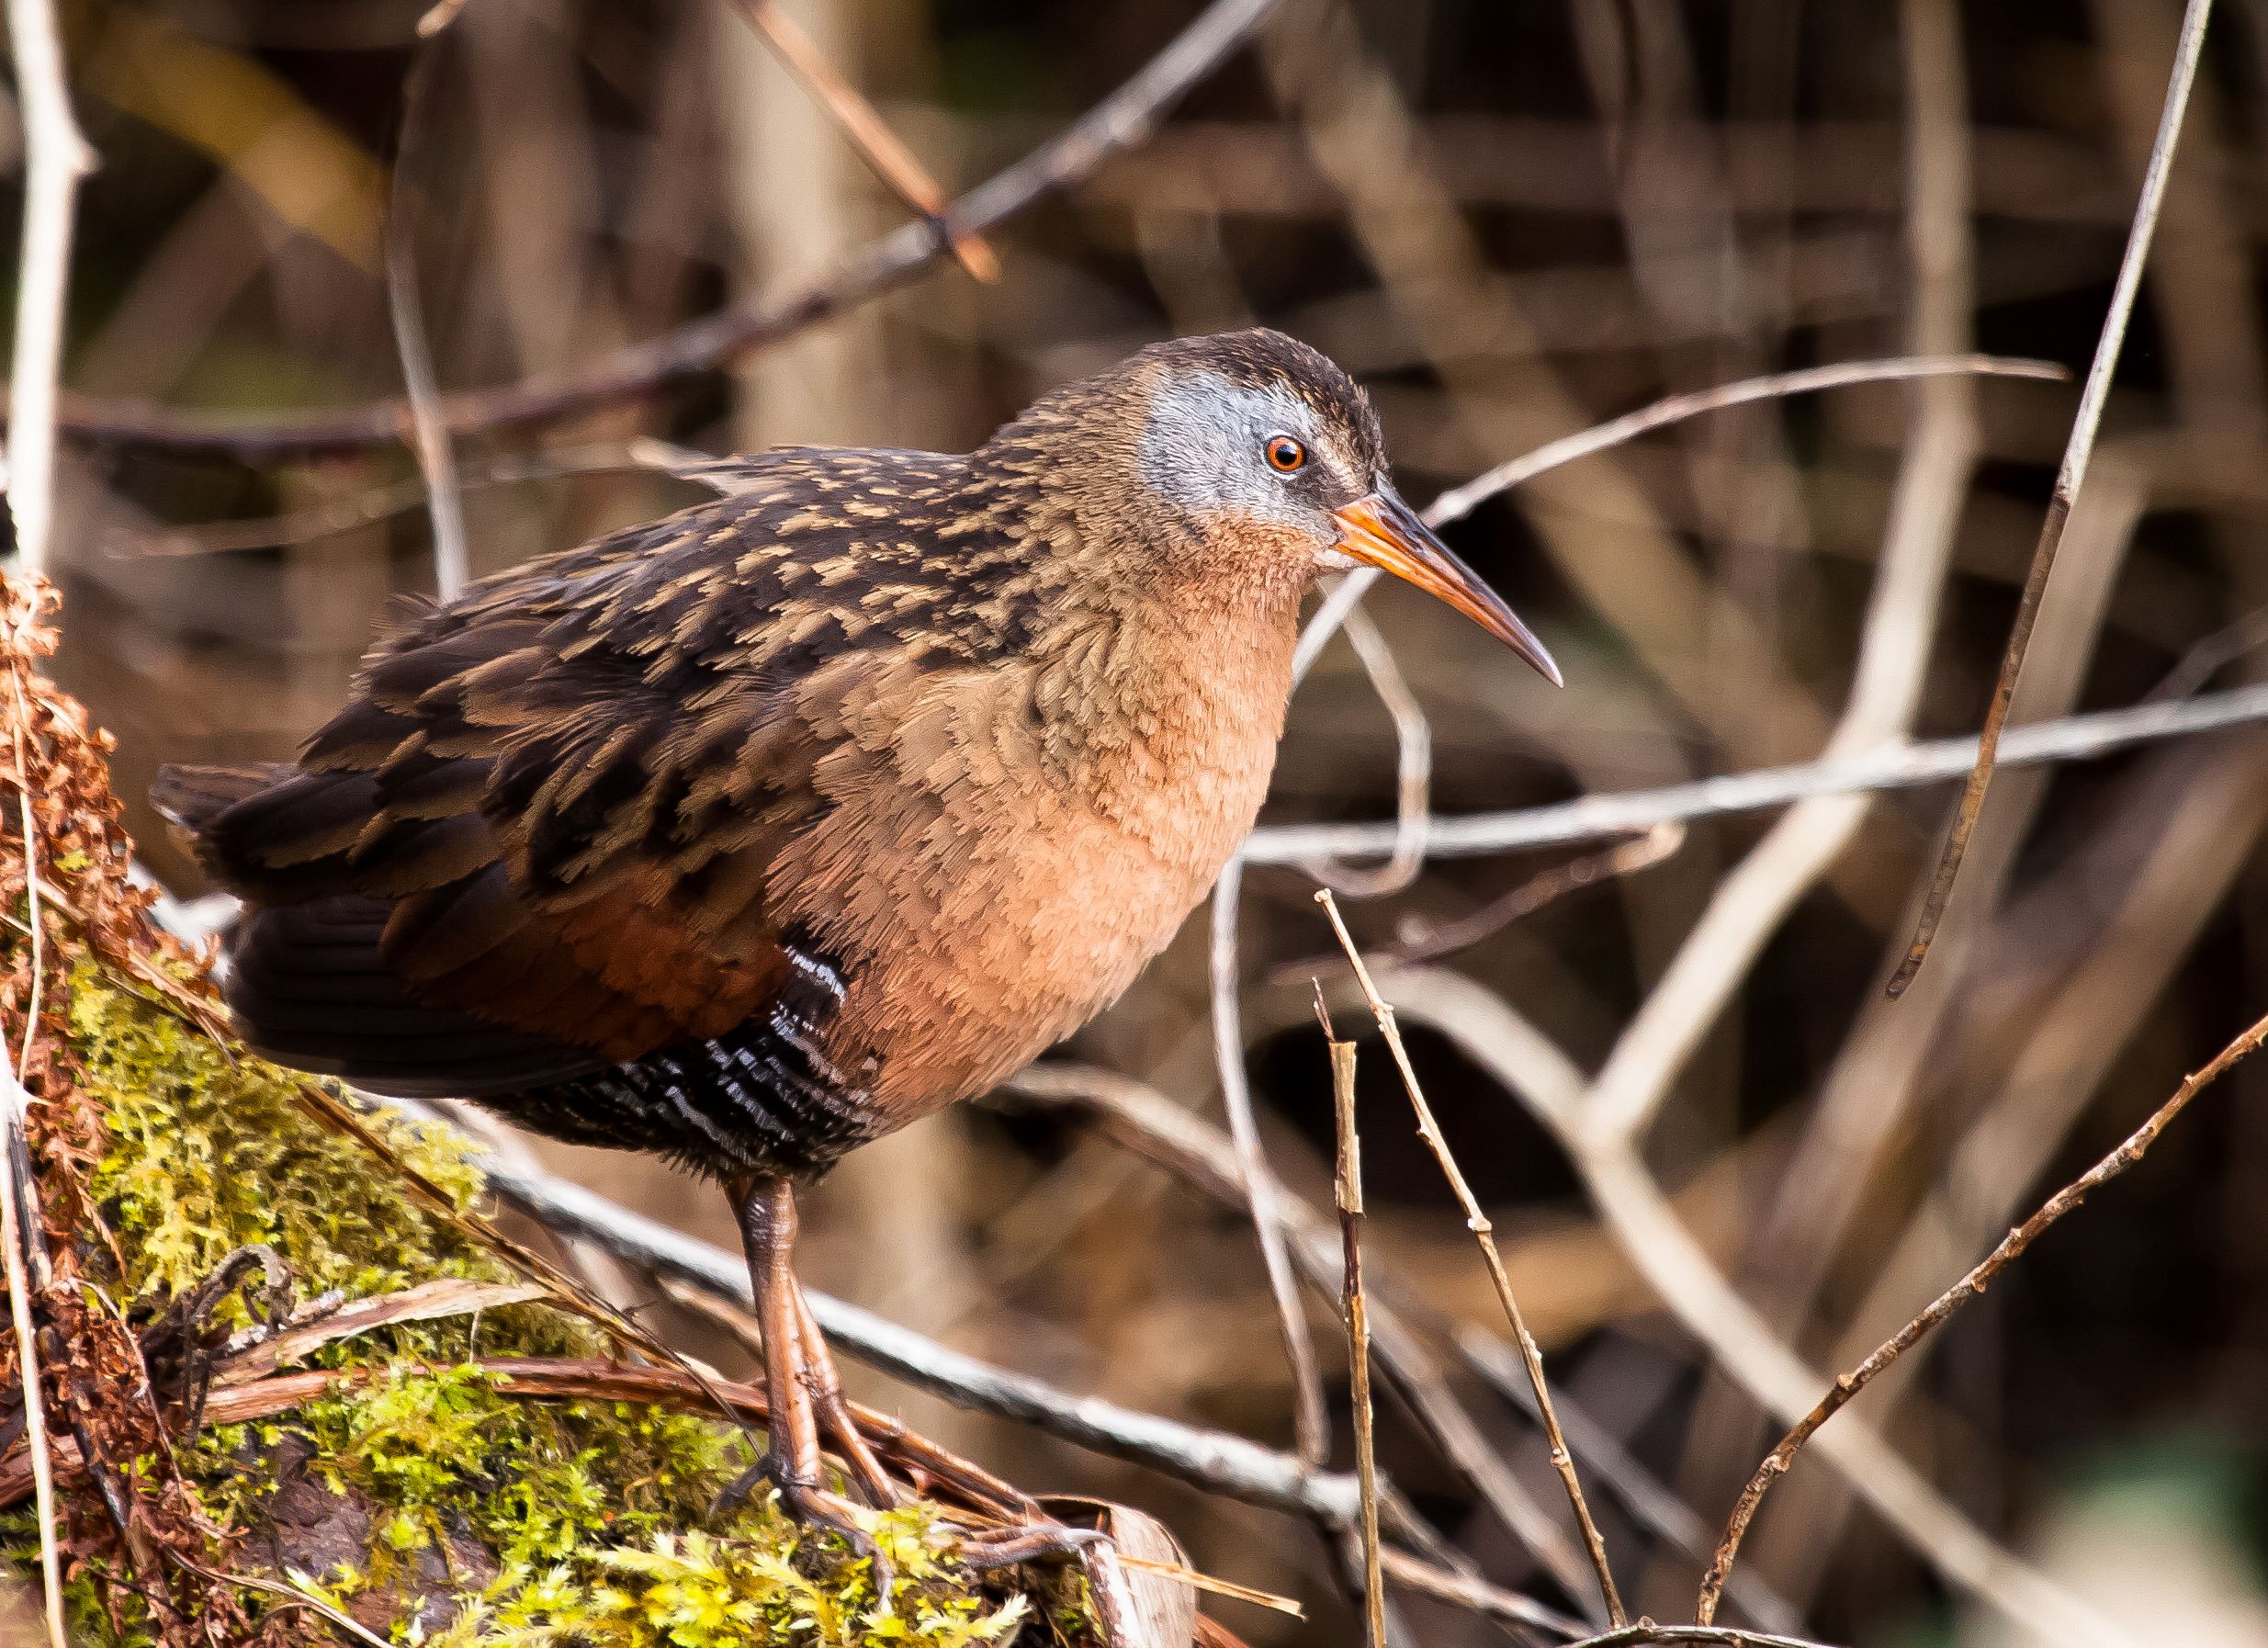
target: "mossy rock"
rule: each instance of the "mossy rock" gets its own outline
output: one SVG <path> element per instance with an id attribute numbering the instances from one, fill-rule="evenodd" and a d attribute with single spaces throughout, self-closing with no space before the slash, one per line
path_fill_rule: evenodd
<path id="1" fill-rule="evenodd" d="M 798 1528 L 764 1497 L 720 1517 L 712 1504 L 753 1459 L 750 1437 L 720 1419 L 632 1403 L 516 1399 L 470 1357 L 604 1357 L 609 1345 L 581 1319 L 532 1302 L 453 1318 L 390 1326 L 321 1347 L 301 1364 L 340 1374 L 317 1398 L 273 1419 L 206 1428 L 178 1456 L 207 1512 L 223 1529 L 213 1561 L 268 1585 L 245 1596 L 254 1620 L 299 1606 L 285 1591 L 317 1598 L 382 1639 L 434 1644 L 591 1644 L 594 1648 L 716 1648 L 741 1644 L 926 1648 L 1080 1641 L 1078 1615 L 1058 1598 L 1023 1596 L 961 1568 L 933 1509 L 920 1503 L 881 1518 L 877 1537 L 897 1575 L 889 1610 L 878 1608 L 868 1561 L 839 1540 Z M 125 1271 L 111 1280 L 138 1317 L 197 1287 L 233 1252 L 260 1243 L 288 1261 L 299 1297 L 371 1298 L 443 1278 L 504 1282 L 514 1279 L 456 1226 L 415 1202 L 360 1143 L 328 1131 L 301 1104 L 297 1078 L 217 1042 L 90 961 L 71 973 L 67 1033 L 106 1135 L 90 1183 Z M 70 1584 L 82 1631 L 90 1642 L 154 1641 L 147 1612 L 99 1560 L 82 1564 Z M 470 1146 L 446 1128 L 378 1123 L 398 1153 L 464 1206 L 482 1191 Z M 253 1313 L 234 1293 L 216 1306 L 217 1322 L 248 1327 Z M 28 1513 L 14 1513 L 18 1555 L 33 1542 Z M 305 1637 L 343 1629 L 306 1614 Z"/>

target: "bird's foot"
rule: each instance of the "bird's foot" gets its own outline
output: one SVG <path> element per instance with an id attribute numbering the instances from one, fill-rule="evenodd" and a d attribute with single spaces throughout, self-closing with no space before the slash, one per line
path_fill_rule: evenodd
<path id="1" fill-rule="evenodd" d="M 711 1508 L 711 1519 L 723 1518 L 745 1504 L 762 1484 L 769 1484 L 776 1490 L 782 1508 L 798 1523 L 837 1535 L 858 1555 L 869 1560 L 880 1611 L 889 1613 L 894 1568 L 875 1538 L 871 1525 L 874 1513 L 821 1485 L 799 1476 L 789 1463 L 769 1454 L 720 1492 Z"/>

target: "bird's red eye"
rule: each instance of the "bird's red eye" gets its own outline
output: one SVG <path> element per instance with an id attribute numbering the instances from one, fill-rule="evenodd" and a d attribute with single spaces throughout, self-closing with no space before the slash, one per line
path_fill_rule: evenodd
<path id="1" fill-rule="evenodd" d="M 1287 435 L 1279 435 L 1270 437 L 1266 443 L 1265 453 L 1268 461 L 1274 469 L 1281 473 L 1290 474 L 1302 468 L 1307 461 L 1307 451 L 1298 440 Z"/>

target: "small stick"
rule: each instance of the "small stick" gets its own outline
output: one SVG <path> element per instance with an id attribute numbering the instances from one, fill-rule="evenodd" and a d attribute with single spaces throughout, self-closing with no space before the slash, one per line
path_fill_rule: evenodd
<path id="1" fill-rule="evenodd" d="M 1327 888 L 1315 893 L 1348 960 L 1366 1001 L 1390 1049 L 1416 1116 L 1419 1134 L 1428 1146 L 1461 1207 L 1484 1259 L 1501 1307 L 1518 1342 L 1536 1397 L 1554 1467 L 1563 1481 L 1597 1579 L 1611 1625 L 1620 1628 L 1628 1618 L 1617 1588 L 1603 1540 L 1584 1494 L 1551 1396 L 1540 1349 L 1518 1305 L 1488 1219 L 1481 1208 L 1438 1126 L 1408 1056 L 1392 1006 L 1381 997 Z"/>
<path id="2" fill-rule="evenodd" d="M 975 230 L 952 230 L 946 220 L 947 204 L 942 190 L 904 142 L 888 127 L 871 105 L 835 70 L 801 26 L 773 0 L 739 0 L 741 10 L 807 92 L 827 110 L 876 175 L 899 199 L 936 230 L 942 243 L 973 277 L 988 283 L 997 281 L 1001 271 L 996 254 Z M 420 40 L 430 40 L 453 24 L 468 0 L 437 0 L 420 19 L 415 29 Z"/>
<path id="3" fill-rule="evenodd" d="M 34 1483 L 46 1627 L 51 1648 L 67 1648 L 55 1489 L 33 1299 L 53 1281 L 41 1226 L 40 1199 L 30 1166 L 28 1123 L 29 1097 L 22 1078 L 29 1074 L 39 1017 L 45 964 L 38 835 L 26 741 L 29 720 L 23 683 L 24 654 L 13 653 L 10 683 L 15 708 L 11 727 L 25 870 L 30 977 L 21 1052 L 11 1066 L 6 1059 L 5 1035 L 0 1040 L 0 1245 L 4 1245 L 10 1316 L 23 1392 L 26 1434 Z M 39 605 L 36 573 L 21 611 L 27 623 Z"/>
<path id="4" fill-rule="evenodd" d="M 21 612 L 38 610 L 37 579 L 51 563 L 57 417 L 74 207 L 80 181 L 96 163 L 73 112 L 61 35 L 53 0 L 7 0 L 6 18 L 24 130 L 26 179 L 8 410 L 5 483 L 19 568 L 28 580 Z M 23 1083 L 37 1031 L 44 965 L 38 843 L 25 745 L 28 719 L 20 656 L 11 678 L 16 710 L 12 730 L 22 822 L 31 976 L 21 1063 L 10 1068 L 0 1048 L 0 1129 L 6 1147 L 0 1162 L 0 1237 L 25 1403 L 26 1432 L 36 1494 L 46 1632 L 52 1648 L 67 1648 L 52 1468 L 33 1310 L 33 1292 L 49 1284 L 39 1196 L 29 1168 L 27 1126 L 28 1095 Z"/>
<path id="5" fill-rule="evenodd" d="M 1293 1598 L 1224 1579 L 1188 1566 L 1122 1553 L 1118 1557 L 1123 1568 L 1154 1575 L 1199 1591 L 1237 1600 L 1303 1621 L 1306 1616 L 1303 1605 Z"/>
<path id="6" fill-rule="evenodd" d="M 79 184 L 96 161 L 73 116 L 54 0 L 7 0 L 6 17 L 24 133 L 25 186 L 11 372 L 8 384 L 6 487 L 19 567 L 28 573 L 43 573 L 51 561 L 57 416 L 74 206 Z"/>
<path id="7" fill-rule="evenodd" d="M 1744 1535 L 1772 1483 L 1787 1473 L 1800 1450 L 1821 1427 L 1906 1351 L 1974 1298 L 2044 1232 L 2082 1203 L 2088 1194 L 2137 1164 L 2161 1134 L 2203 1089 L 2268 1039 L 2268 1017 L 2262 1017 L 2227 1045 L 2206 1066 L 2186 1078 L 2173 1095 L 2123 1142 L 2088 1171 L 2056 1192 L 1985 1258 L 1848 1373 L 1838 1376 L 1833 1389 L 1786 1435 L 1744 1486 L 1705 1578 L 1697 1607 L 1698 1620 L 1710 1624 Z"/>
<path id="8" fill-rule="evenodd" d="M 2002 661 L 1974 764 L 1933 876 L 1907 953 L 1885 987 L 1891 999 L 1903 995 L 1927 957 L 1992 776 L 1997 751 L 2047 583 L 2069 520 L 2080 495 L 2152 240 L 2211 9 L 2211 0 L 2188 0 L 2165 101 L 2113 293 Z"/>
<path id="9" fill-rule="evenodd" d="M 49 1639 L 53 1648 L 68 1648 L 55 1509 L 55 1487 L 32 1308 L 32 1287 L 27 1258 L 28 1232 L 38 1212 L 23 1205 L 12 1146 L 21 1137 L 28 1096 L 5 1062 L 0 1062 L 0 1108 L 9 1137 L 8 1159 L 0 1162 L 0 1245 L 4 1245 L 11 1322 L 24 1391 L 25 1432 L 37 1506 L 44 1599 Z"/>
<path id="10" fill-rule="evenodd" d="M 1318 985 L 1315 1005 L 1326 1036 L 1331 1067 L 1337 1137 L 1336 1202 L 1339 1215 L 1344 1259 L 1342 1299 L 1348 1338 L 1351 1396 L 1361 1509 L 1361 1537 L 1367 1637 L 1370 1648 L 1385 1648 L 1386 1635 L 1380 1539 L 1373 1406 L 1371 1389 L 1370 1338 L 1361 1261 L 1360 1233 L 1364 1215 L 1359 1134 L 1356 1123 L 1356 1044 L 1336 1039 Z"/>
<path id="11" fill-rule="evenodd" d="M 953 230 L 947 222 L 945 194 L 913 153 L 870 105 L 832 65 L 800 25 L 773 0 L 738 0 L 741 9 L 789 71 L 829 114 L 876 175 L 901 201 L 934 228 L 953 256 L 971 276 L 988 284 L 999 279 L 1000 266 L 996 254 L 975 230 Z"/>
<path id="12" fill-rule="evenodd" d="M 930 224 L 907 224 L 852 252 L 829 272 L 787 289 L 734 304 L 622 349 L 573 378 L 533 380 L 447 397 L 444 404 L 453 433 L 462 435 L 512 425 L 554 423 L 587 411 L 649 396 L 660 388 L 782 339 L 909 280 L 945 249 Z M 1247 40 L 1282 0 L 1213 0 L 1213 4 L 1123 84 L 1033 151 L 963 196 L 946 214 L 949 222 L 968 231 L 997 226 L 1044 197 L 1084 179 L 1109 156 L 1148 139 L 1171 106 Z M 140 402 L 99 402 L 78 399 L 65 412 L 61 425 L 86 436 L 233 453 L 250 461 L 281 455 L 397 446 L 405 435 L 405 407 L 396 399 L 300 414 L 266 414 L 243 419 Z M 38 6 L 40 0 L 8 0 L 9 7 Z"/>
<path id="13" fill-rule="evenodd" d="M 1213 893 L 1209 965 L 1211 1008 L 1218 1078 L 1245 1184 L 1248 1204 L 1293 1383 L 1295 1431 L 1298 1457 L 1317 1467 L 1327 1455 L 1329 1431 L 1315 1350 L 1308 1334 L 1282 1225 L 1279 1189 L 1260 1140 L 1245 1061 L 1238 998 L 1237 917 L 1241 899 L 1241 866 L 1233 859 L 1221 874 Z"/>
<path id="14" fill-rule="evenodd" d="M 1386 952 L 1394 964 L 1408 964 L 1433 960 L 1469 947 L 1566 896 L 1607 879 L 1633 874 L 1662 863 L 1681 850 L 1688 831 L 1681 821 L 1666 820 L 1655 824 L 1643 835 L 1593 854 L 1583 856 L 1539 874 L 1482 909 L 1454 921 L 1427 926 L 1404 937 Z"/>
<path id="15" fill-rule="evenodd" d="M 389 312 L 402 377 L 412 451 L 424 484 L 433 538 L 432 551 L 436 595 L 446 601 L 459 593 L 469 580 L 469 558 L 462 493 L 453 438 L 445 412 L 418 284 L 412 240 L 415 162 L 423 144 L 425 107 L 434 74 L 437 47 L 429 38 L 416 47 L 406 76 L 384 227 L 385 274 Z"/>

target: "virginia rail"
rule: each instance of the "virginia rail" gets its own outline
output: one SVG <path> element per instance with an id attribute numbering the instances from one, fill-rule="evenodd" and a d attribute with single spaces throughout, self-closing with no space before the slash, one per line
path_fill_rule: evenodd
<path id="1" fill-rule="evenodd" d="M 288 764 L 165 770 L 154 796 L 211 875 L 246 902 L 225 988 L 247 1042 L 275 1059 L 390 1095 L 472 1097 L 522 1124 L 570 1141 L 656 1151 L 723 1182 L 746 1244 L 774 1417 L 763 1473 L 804 1518 L 855 1533 L 859 1514 L 824 1481 L 819 1436 L 831 1434 L 863 1497 L 887 1505 L 896 1492 L 856 1431 L 791 1268 L 795 1187 L 863 1142 L 994 1085 L 1112 1001 L 1206 893 L 1261 805 L 1284 717 L 1300 602 L 1320 571 L 1368 561 L 1445 599 L 1558 682 L 1544 647 L 1396 496 L 1367 397 L 1327 358 L 1281 333 L 1259 330 L 1163 344 L 1045 396 L 973 453 L 778 448 L 707 470 L 723 497 L 493 576 L 411 615 L 370 652 L 351 700 Z M 1060 1530 L 1040 1526 L 995 1543 L 1002 1558 L 1044 1550 Z"/>

